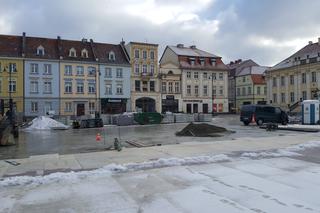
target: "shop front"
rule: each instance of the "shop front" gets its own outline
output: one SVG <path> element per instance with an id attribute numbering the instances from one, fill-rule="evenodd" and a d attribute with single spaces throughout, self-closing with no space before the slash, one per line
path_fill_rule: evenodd
<path id="1" fill-rule="evenodd" d="M 179 100 L 174 98 L 176 97 L 173 95 L 166 95 L 166 98 L 164 99 L 162 99 L 162 113 L 169 112 L 178 113 L 179 111 Z"/>
<path id="2" fill-rule="evenodd" d="M 101 100 L 101 113 L 104 114 L 120 114 L 124 112 L 126 112 L 127 99 L 119 98 L 104 98 L 102 99 Z"/>

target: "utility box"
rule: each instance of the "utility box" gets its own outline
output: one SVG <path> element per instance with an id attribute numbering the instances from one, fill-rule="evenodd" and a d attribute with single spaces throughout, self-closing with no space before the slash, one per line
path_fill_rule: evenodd
<path id="1" fill-rule="evenodd" d="M 317 100 L 306 100 L 302 102 L 302 124 L 309 124 L 313 125 L 318 123 L 319 119 L 319 104 L 320 102 Z"/>

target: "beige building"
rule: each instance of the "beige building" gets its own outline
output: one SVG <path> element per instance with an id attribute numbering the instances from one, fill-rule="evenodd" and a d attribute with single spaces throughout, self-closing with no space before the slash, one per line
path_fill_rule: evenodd
<path id="1" fill-rule="evenodd" d="M 185 47 L 181 43 L 176 46 L 167 46 L 161 59 L 160 60 L 160 66 L 164 72 L 167 72 L 167 77 L 170 70 L 175 76 L 173 79 L 173 75 L 170 80 L 162 78 L 163 82 L 174 81 L 179 82 L 178 76 L 181 75 L 180 79 L 181 89 L 181 94 L 174 95 L 179 104 L 178 110 L 187 113 L 212 113 L 212 111 L 219 112 L 228 112 L 228 98 L 227 100 L 228 92 L 228 69 L 219 56 L 197 49 L 196 46 Z M 167 92 L 162 96 L 167 98 Z M 171 66 L 169 70 L 166 66 Z"/>
<path id="2" fill-rule="evenodd" d="M 319 37 L 318 42 L 314 43 L 310 41 L 309 44 L 304 47 L 286 59 L 282 61 L 267 71 L 266 77 L 267 81 L 267 98 L 268 102 L 274 105 L 280 106 L 284 108 L 291 108 L 296 105 L 302 100 L 314 99 L 318 99 L 318 91 L 320 87 L 320 39 Z"/>
<path id="3" fill-rule="evenodd" d="M 143 43 L 135 42 L 130 42 L 129 44 L 125 45 L 125 47 L 130 57 L 131 71 L 131 97 L 132 109 L 133 111 L 154 112 L 161 112 L 161 107 L 160 86 L 158 72 L 158 44 Z"/>

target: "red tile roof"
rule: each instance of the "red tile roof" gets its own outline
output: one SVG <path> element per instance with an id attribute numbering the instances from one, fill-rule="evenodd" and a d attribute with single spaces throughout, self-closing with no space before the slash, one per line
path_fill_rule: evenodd
<path id="1" fill-rule="evenodd" d="M 20 36 L 2 35 L 0 35 L 0 56 L 7 57 L 21 57 L 22 55 L 22 37 Z"/>
<path id="2" fill-rule="evenodd" d="M 253 84 L 266 84 L 265 79 L 265 77 L 263 75 L 259 74 L 252 74 L 251 76 Z"/>
<path id="3" fill-rule="evenodd" d="M 99 58 L 99 62 L 105 63 L 118 64 L 126 64 L 130 65 L 130 64 L 127 58 L 123 49 L 120 44 L 116 45 L 112 44 L 100 43 L 94 43 L 94 48 L 96 51 L 97 58 Z M 115 56 L 115 60 L 109 60 L 109 54 L 111 51 L 114 52 Z"/>
<path id="4" fill-rule="evenodd" d="M 26 37 L 26 48 L 25 52 L 26 58 L 34 58 L 53 59 L 59 59 L 59 55 L 57 45 L 57 40 L 55 39 L 42 38 L 32 37 Z M 37 49 L 40 45 L 41 46 L 44 48 L 45 53 L 43 56 L 37 55 Z"/>

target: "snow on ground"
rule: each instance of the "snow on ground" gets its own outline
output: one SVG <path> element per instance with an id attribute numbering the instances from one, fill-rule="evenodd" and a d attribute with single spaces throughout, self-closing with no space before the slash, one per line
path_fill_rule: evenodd
<path id="1" fill-rule="evenodd" d="M 320 125 L 310 125 L 294 124 L 290 124 L 286 125 L 278 125 L 278 127 L 285 128 L 301 128 L 301 129 L 305 128 L 310 129 L 308 128 L 313 129 L 320 129 Z"/>
<path id="2" fill-rule="evenodd" d="M 222 212 L 232 213 L 237 212 L 288 212 L 293 213 L 320 212 L 320 202 L 317 195 L 320 190 L 320 168 L 318 164 L 283 157 L 279 158 L 253 160 L 249 159 L 210 164 L 200 164 L 160 168 L 148 170 L 140 170 L 132 172 L 103 175 L 96 173 L 78 178 L 72 182 L 56 181 L 38 185 L 10 186 L 0 186 L 0 212 L 22 212 L 26 213 L 49 212 L 111 212 L 134 213 L 138 212 L 151 213 L 163 212 L 170 213 L 199 212 L 203 213 Z"/>
<path id="3" fill-rule="evenodd" d="M 30 122 L 31 124 L 30 126 L 25 129 L 26 130 L 49 130 L 53 128 L 55 128 L 68 129 L 69 127 L 55 120 L 45 116 L 41 116 L 37 117 Z"/>

